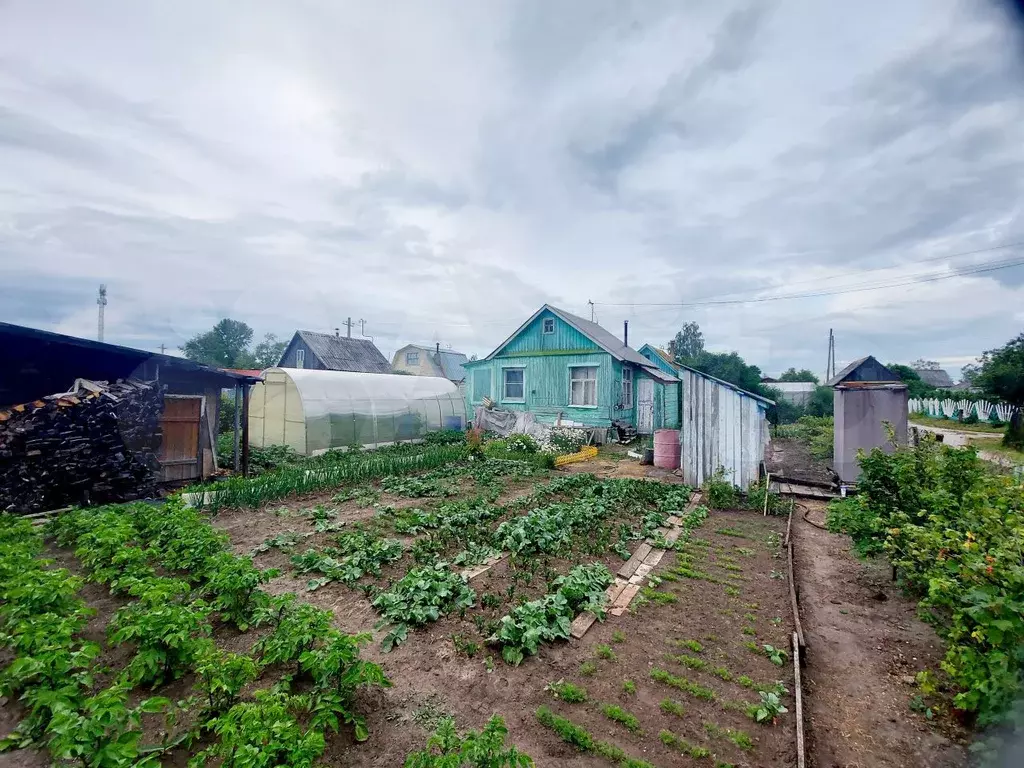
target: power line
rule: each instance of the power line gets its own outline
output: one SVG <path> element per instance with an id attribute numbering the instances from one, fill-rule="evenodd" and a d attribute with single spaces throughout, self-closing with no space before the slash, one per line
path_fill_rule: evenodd
<path id="1" fill-rule="evenodd" d="M 629 306 L 675 308 L 684 307 L 732 305 L 830 296 L 842 294 L 884 289 L 938 281 L 957 277 L 989 272 L 1016 266 L 1024 265 L 1024 258 L 957 271 L 948 274 L 928 276 L 898 282 L 873 284 L 848 287 L 836 290 L 727 300 L 662 303 L 642 302 L 618 303 L 596 303 L 606 306 Z"/>

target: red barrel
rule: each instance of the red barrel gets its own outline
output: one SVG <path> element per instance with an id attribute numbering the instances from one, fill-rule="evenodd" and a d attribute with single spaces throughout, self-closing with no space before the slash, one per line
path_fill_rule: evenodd
<path id="1" fill-rule="evenodd" d="M 655 430 L 654 437 L 654 465 L 660 468 L 669 469 L 677 469 L 680 465 L 681 450 L 679 430 L 669 429 Z"/>

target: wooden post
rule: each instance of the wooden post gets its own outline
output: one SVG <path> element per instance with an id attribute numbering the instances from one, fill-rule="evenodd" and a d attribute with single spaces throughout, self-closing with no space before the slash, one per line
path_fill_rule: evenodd
<path id="1" fill-rule="evenodd" d="M 249 420 L 250 386 L 247 384 L 242 384 L 242 414 L 243 418 L 242 427 L 242 437 L 241 454 L 242 470 L 243 476 L 248 476 L 249 472 Z"/>
<path id="2" fill-rule="evenodd" d="M 234 389 L 234 402 L 233 455 L 233 467 L 235 472 L 239 472 L 240 466 L 240 415 L 242 402 L 241 385 L 236 382 Z"/>
<path id="3" fill-rule="evenodd" d="M 800 662 L 800 641 L 795 631 L 792 638 L 792 644 L 794 667 L 795 707 L 796 731 L 797 768 L 805 768 L 806 763 L 805 750 L 805 741 L 803 717 L 802 691 Z"/>

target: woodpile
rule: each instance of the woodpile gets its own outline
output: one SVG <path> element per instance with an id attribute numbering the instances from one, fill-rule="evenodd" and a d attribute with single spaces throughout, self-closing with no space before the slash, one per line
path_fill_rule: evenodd
<path id="1" fill-rule="evenodd" d="M 159 383 L 134 381 L 94 382 L 79 379 L 71 391 L 0 411 L 0 510 L 21 513 L 77 505 L 116 502 L 155 496 L 159 465 L 157 456 L 162 442 L 160 420 L 163 410 L 163 392 Z"/>

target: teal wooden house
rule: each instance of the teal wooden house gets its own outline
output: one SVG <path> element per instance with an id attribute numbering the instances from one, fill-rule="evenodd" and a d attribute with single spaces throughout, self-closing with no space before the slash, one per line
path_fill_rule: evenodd
<path id="1" fill-rule="evenodd" d="M 545 304 L 484 359 L 463 364 L 467 371 L 467 400 L 472 407 L 483 404 L 485 397 L 503 409 L 531 411 L 539 422 L 552 423 L 559 418 L 593 427 L 612 427 L 614 422 L 627 423 L 644 435 L 661 428 L 678 428 L 680 424 L 680 379 L 628 346 L 628 338 L 620 339 L 599 325 L 552 306 Z"/>

